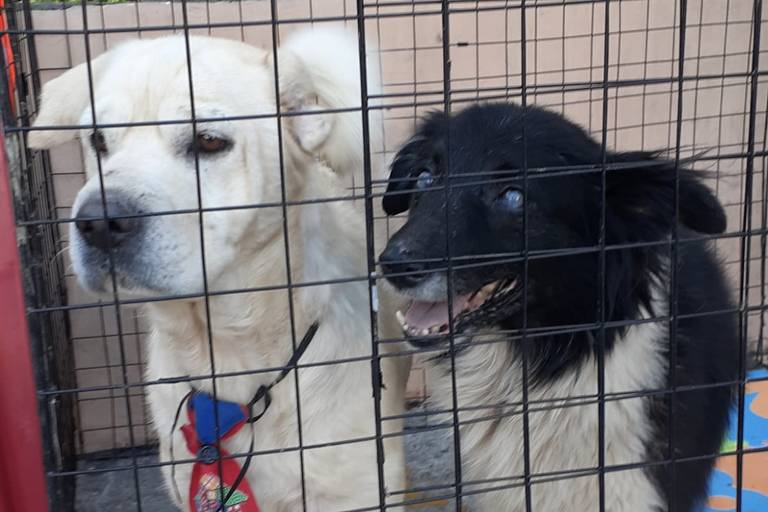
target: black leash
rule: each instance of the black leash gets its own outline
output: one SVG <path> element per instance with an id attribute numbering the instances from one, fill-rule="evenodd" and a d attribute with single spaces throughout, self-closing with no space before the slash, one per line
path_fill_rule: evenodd
<path id="1" fill-rule="evenodd" d="M 313 339 L 319 327 L 319 322 L 317 321 L 310 325 L 293 354 L 281 371 L 277 378 L 267 385 L 260 386 L 254 396 L 248 404 L 249 412 L 249 416 L 248 423 L 253 423 L 260 419 L 266 412 L 271 402 L 270 390 L 279 383 L 293 370 Z M 252 410 L 253 406 L 264 397 L 265 399 L 265 404 L 261 413 L 253 418 Z"/>
<path id="2" fill-rule="evenodd" d="M 260 386 L 254 396 L 248 404 L 249 416 L 247 423 L 253 424 L 261 418 L 267 411 L 272 402 L 270 390 L 284 379 L 296 366 L 298 362 L 314 337 L 319 327 L 319 322 L 315 321 L 306 331 L 300 343 L 287 363 L 283 368 L 277 378 L 267 385 Z M 246 474 L 250 464 L 253 454 L 254 440 L 253 430 L 251 429 L 251 439 L 249 447 L 248 454 L 240 472 L 235 480 L 223 502 L 225 504 L 236 490 Z M 263 398 L 265 400 L 263 409 L 257 416 L 253 417 L 253 406 Z"/>
<path id="3" fill-rule="evenodd" d="M 296 349 L 277 377 L 270 383 L 259 387 L 251 400 L 247 403 L 248 415 L 247 423 L 253 424 L 264 416 L 272 402 L 270 391 L 278 384 L 293 370 L 313 339 L 319 327 L 320 322 L 316 321 L 310 325 Z M 176 483 L 173 444 L 173 438 L 183 406 L 194 392 L 194 388 L 188 392 L 179 403 L 175 415 L 170 437 L 171 475 L 177 500 L 183 503 Z M 246 459 L 238 475 L 229 491 L 222 501 L 220 512 L 240 485 L 247 472 L 253 455 L 254 439 L 253 429 L 251 429 L 251 439 Z M 254 406 L 264 398 L 264 405 L 260 413 L 254 417 L 253 410 Z"/>

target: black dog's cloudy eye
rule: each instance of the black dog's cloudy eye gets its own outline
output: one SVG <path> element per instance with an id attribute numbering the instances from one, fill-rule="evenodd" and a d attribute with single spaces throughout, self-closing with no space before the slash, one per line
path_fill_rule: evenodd
<path id="1" fill-rule="evenodd" d="M 422 170 L 418 175 L 416 183 L 416 189 L 424 189 L 430 187 L 434 181 L 432 173 L 428 170 Z"/>
<path id="2" fill-rule="evenodd" d="M 524 197 L 522 191 L 516 188 L 511 187 L 504 190 L 500 195 L 498 199 L 499 204 L 505 209 L 512 211 L 514 211 L 522 209 L 524 204 Z"/>

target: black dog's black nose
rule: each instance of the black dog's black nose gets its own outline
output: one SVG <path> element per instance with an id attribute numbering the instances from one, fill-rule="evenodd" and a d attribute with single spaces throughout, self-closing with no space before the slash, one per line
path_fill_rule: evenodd
<path id="1" fill-rule="evenodd" d="M 426 263 L 420 262 L 414 258 L 406 248 L 398 244 L 389 244 L 382 253 L 379 258 L 379 262 L 386 278 L 394 285 L 399 288 L 408 288 L 416 286 L 424 280 L 428 275 L 425 271 L 427 267 Z"/>
<path id="2" fill-rule="evenodd" d="M 104 250 L 117 247 L 135 233 L 139 225 L 139 219 L 134 217 L 125 217 L 139 213 L 136 209 L 129 207 L 123 202 L 107 196 L 106 205 L 108 217 L 105 218 L 101 194 L 95 194 L 84 202 L 77 211 L 75 224 L 78 231 L 88 245 Z"/>

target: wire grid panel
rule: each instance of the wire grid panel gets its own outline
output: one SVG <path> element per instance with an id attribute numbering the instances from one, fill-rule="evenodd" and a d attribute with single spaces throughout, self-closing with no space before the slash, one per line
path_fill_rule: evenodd
<path id="1" fill-rule="evenodd" d="M 731 235 L 715 241 L 735 288 L 747 289 L 743 309 L 751 351 L 763 358 L 762 336 L 765 300 L 763 195 L 766 147 L 766 8 L 756 26 L 754 1 L 736 0 L 718 2 L 649 0 L 559 2 L 555 1 L 345 2 L 337 0 L 284 1 L 274 4 L 262 1 L 83 4 L 16 3 L 10 7 L 18 29 L 11 33 L 19 56 L 16 64 L 29 89 L 19 94 L 26 108 L 10 132 L 22 133 L 35 111 L 40 84 L 126 40 L 186 32 L 241 40 L 271 50 L 273 29 L 279 39 L 313 21 L 344 23 L 355 30 L 358 13 L 364 15 L 366 39 L 378 49 L 383 93 L 369 99 L 381 110 L 382 145 L 371 150 L 387 160 L 411 133 L 420 115 L 447 105 L 454 111 L 479 100 L 525 101 L 559 111 L 617 150 L 675 148 L 679 126 L 681 157 L 703 153 L 701 162 L 715 173 L 711 184 L 726 208 Z M 95 454 L 102 460 L 99 472 L 128 463 L 140 466 L 134 449 L 156 443 L 145 408 L 142 378 L 145 362 L 142 345 L 149 325 L 132 305 L 98 304 L 76 284 L 67 253 L 67 224 L 52 222 L 69 218 L 76 193 L 85 182 L 79 145 L 73 143 L 54 149 L 46 156 L 19 149 L 26 176 L 35 177 L 16 199 L 20 205 L 31 205 L 33 196 L 44 198 L 47 208 L 16 208 L 20 227 L 38 232 L 50 247 L 34 249 L 26 262 L 43 273 L 32 292 L 30 317 L 55 333 L 41 338 L 50 341 L 66 332 L 66 340 L 45 347 L 68 373 L 44 381 L 46 400 L 73 400 L 75 452 L 82 457 Z M 456 487 L 446 486 L 418 462 L 411 471 L 426 478 L 398 491 L 416 503 L 437 495 L 435 506 L 455 506 Z M 406 443 L 445 423 L 447 417 L 417 410 L 405 432 Z M 742 283 L 745 206 L 750 205 L 749 282 Z M 377 214 L 372 225 L 377 233 L 390 234 L 400 222 Z M 754 28 L 762 24 L 762 40 L 758 42 L 757 69 L 753 69 Z M 381 194 L 383 183 L 366 192 L 360 182 L 351 182 L 350 192 Z M 430 441 L 409 444 L 409 458 L 417 458 Z M 747 164 L 753 165 L 750 195 L 745 188 Z M 753 154 L 749 154 L 749 122 L 754 122 Z M 751 85 L 755 83 L 759 102 L 751 109 Z M 52 475 L 74 469 L 59 461 Z M 685 5 L 686 24 L 680 24 L 681 7 Z M 526 54 L 526 68 L 521 68 L 521 55 Z M 77 391 L 57 394 L 57 388 Z M 676 73 L 682 63 L 683 80 Z M 136 488 L 150 484 L 137 480 Z"/>

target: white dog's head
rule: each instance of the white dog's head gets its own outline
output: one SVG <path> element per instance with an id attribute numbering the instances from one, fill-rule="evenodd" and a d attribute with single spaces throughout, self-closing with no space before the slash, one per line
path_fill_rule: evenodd
<path id="1" fill-rule="evenodd" d="M 45 149 L 80 135 L 88 180 L 76 198 L 70 232 L 70 252 L 79 280 L 86 289 L 101 293 L 111 291 L 110 259 L 114 267 L 119 292 L 134 295 L 194 294 L 203 291 L 203 249 L 209 288 L 224 286 L 220 278 L 243 258 L 256 258 L 260 247 L 283 229 L 281 208 L 236 208 L 249 205 L 280 203 L 282 195 L 274 71 L 272 53 L 235 41 L 195 37 L 189 39 L 194 104 L 191 100 L 185 38 L 176 36 L 157 39 L 131 41 L 94 59 L 89 68 L 83 63 L 45 85 L 35 126 L 43 130 L 29 132 L 30 146 Z M 351 108 L 361 105 L 356 39 L 338 31 L 308 31 L 292 39 L 279 50 L 280 102 L 283 111 Z M 361 166 L 360 113 L 283 117 L 284 178 L 289 199 L 298 194 L 310 158 L 319 157 L 338 173 L 350 172 Z M 101 128 L 57 129 L 53 127 L 95 124 Z M 243 116 L 265 116 L 257 119 L 215 120 Z M 189 122 L 194 111 L 196 126 Z M 215 211 L 198 212 L 199 207 Z"/>

